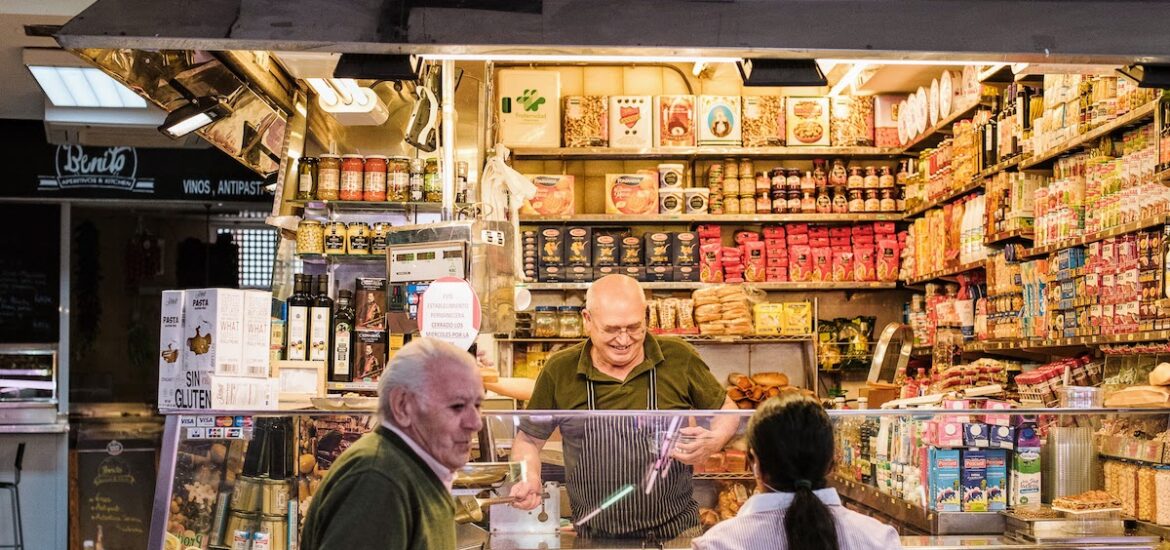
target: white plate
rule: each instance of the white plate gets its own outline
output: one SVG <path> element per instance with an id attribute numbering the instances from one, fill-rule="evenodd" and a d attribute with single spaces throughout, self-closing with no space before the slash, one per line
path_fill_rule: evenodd
<path id="1" fill-rule="evenodd" d="M 906 100 L 902 100 L 898 105 L 898 113 L 897 126 L 899 143 L 903 145 L 907 143 L 909 139 L 908 133 L 907 122 L 909 115 L 909 108 Z"/>
<path id="2" fill-rule="evenodd" d="M 928 104 L 927 93 L 924 87 L 919 87 L 916 93 L 916 108 L 917 106 L 916 120 L 917 124 L 916 129 L 916 133 L 923 133 L 927 129 L 928 115 Z"/>
<path id="3" fill-rule="evenodd" d="M 938 124 L 941 117 L 940 108 L 940 92 L 938 78 L 932 80 L 929 92 L 928 102 L 930 122 L 932 127 Z"/>
<path id="4" fill-rule="evenodd" d="M 946 118 L 951 112 L 954 91 L 952 79 L 952 74 L 948 71 L 944 71 L 939 81 L 939 114 L 940 118 Z"/>
<path id="5" fill-rule="evenodd" d="M 341 397 L 310 397 L 310 401 L 314 407 L 323 410 L 345 410 L 345 404 Z"/>
<path id="6" fill-rule="evenodd" d="M 977 95 L 979 87 L 978 80 L 978 75 L 974 66 L 966 65 L 962 72 L 962 79 L 961 88 L 957 90 L 956 95 L 963 96 L 973 96 Z"/>

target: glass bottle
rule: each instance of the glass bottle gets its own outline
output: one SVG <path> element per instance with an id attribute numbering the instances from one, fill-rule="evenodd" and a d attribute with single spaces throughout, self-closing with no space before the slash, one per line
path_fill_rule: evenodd
<path id="1" fill-rule="evenodd" d="M 834 186 L 831 201 L 831 212 L 837 214 L 848 213 L 848 200 L 847 200 L 844 187 L 839 186 Z"/>
<path id="2" fill-rule="evenodd" d="M 832 201 L 829 195 L 828 189 L 826 185 L 818 184 L 816 187 L 816 212 L 823 214 L 832 212 Z M 813 176 L 814 180 L 815 183 L 815 176 Z"/>
<path id="3" fill-rule="evenodd" d="M 828 181 L 830 185 L 837 186 L 846 186 L 848 179 L 848 174 L 843 160 L 839 159 L 835 159 L 828 175 Z"/>
<path id="4" fill-rule="evenodd" d="M 847 179 L 847 185 L 849 189 L 860 189 L 865 187 L 864 178 L 859 167 L 849 167 L 849 175 Z"/>
<path id="5" fill-rule="evenodd" d="M 865 174 L 863 178 L 863 186 L 868 189 L 877 189 L 880 185 L 880 179 L 877 174 L 876 167 L 872 166 L 865 167 Z"/>
<path id="6" fill-rule="evenodd" d="M 355 319 L 355 314 L 352 304 L 352 292 L 347 289 L 338 290 L 337 310 L 334 316 L 332 339 L 333 337 L 332 356 L 329 365 L 329 380 L 335 382 L 352 382 L 353 346 L 353 334 Z"/>
<path id="7" fill-rule="evenodd" d="M 316 277 L 316 294 L 310 308 L 308 361 L 329 361 L 332 347 L 331 342 L 333 301 L 329 296 L 329 277 L 326 273 Z"/>
<path id="8" fill-rule="evenodd" d="M 318 184 L 318 159 L 313 157 L 301 157 L 298 161 L 298 180 L 297 191 L 295 195 L 295 200 L 306 201 L 316 199 L 317 188 Z"/>
<path id="9" fill-rule="evenodd" d="M 288 360 L 307 360 L 307 347 L 309 324 L 309 309 L 311 302 L 308 292 L 308 285 L 307 281 L 308 275 L 296 274 L 294 278 L 294 292 L 287 301 L 287 325 L 288 329 L 287 342 L 287 351 L 286 356 Z"/>
<path id="10" fill-rule="evenodd" d="M 823 159 L 813 159 L 813 168 L 812 173 L 815 184 L 819 187 L 828 186 L 828 177 L 826 169 L 826 161 Z"/>
<path id="11" fill-rule="evenodd" d="M 437 203 L 442 201 L 442 182 L 439 161 L 437 158 L 427 158 L 423 175 L 424 201 Z"/>

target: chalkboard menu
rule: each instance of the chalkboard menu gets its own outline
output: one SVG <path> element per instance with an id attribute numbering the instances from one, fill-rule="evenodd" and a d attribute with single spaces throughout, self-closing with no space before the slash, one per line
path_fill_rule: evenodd
<path id="1" fill-rule="evenodd" d="M 58 327 L 60 256 L 60 206 L 18 203 L 2 203 L 0 207 L 0 343 L 50 343 L 59 341 Z"/>
<path id="2" fill-rule="evenodd" d="M 156 452 L 149 441 L 131 441 L 110 440 L 85 442 L 78 452 L 78 496 L 80 537 L 83 542 L 92 541 L 96 547 L 108 550 L 140 550 L 147 547 L 156 472 Z"/>

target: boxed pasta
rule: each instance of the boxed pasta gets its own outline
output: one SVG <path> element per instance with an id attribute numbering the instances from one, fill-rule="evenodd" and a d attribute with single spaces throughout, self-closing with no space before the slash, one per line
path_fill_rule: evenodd
<path id="1" fill-rule="evenodd" d="M 542 267 L 549 266 L 563 266 L 565 263 L 565 237 L 564 230 L 558 227 L 541 227 L 539 235 L 539 262 Z"/>
<path id="2" fill-rule="evenodd" d="M 570 266 L 562 269 L 562 277 L 565 282 L 590 282 L 594 280 L 594 270 L 592 267 L 584 266 Z"/>
<path id="3" fill-rule="evenodd" d="M 212 373 L 231 376 L 243 375 L 243 339 L 244 291 L 224 288 L 187 290 L 184 295 L 184 333 L 185 339 L 183 365 L 188 373 L 195 372 L 202 376 Z"/>
<path id="4" fill-rule="evenodd" d="M 643 265 L 643 242 L 641 238 L 633 236 L 628 236 L 621 239 L 620 246 L 620 265 L 625 266 L 638 266 Z"/>
<path id="5" fill-rule="evenodd" d="M 176 387 L 187 383 L 184 379 L 184 364 L 182 360 L 186 353 L 182 351 L 185 338 L 183 334 L 184 328 L 183 324 L 185 303 L 183 290 L 164 290 L 161 297 L 160 323 L 158 404 L 161 409 L 176 407 Z"/>
<path id="6" fill-rule="evenodd" d="M 673 281 L 678 282 L 700 282 L 700 269 L 694 266 L 675 266 L 673 270 Z"/>
<path id="7" fill-rule="evenodd" d="M 574 195 L 575 179 L 573 175 L 531 175 L 527 176 L 535 186 L 536 192 L 532 198 L 526 199 L 520 209 L 520 214 L 524 216 L 563 216 L 575 214 Z"/>
<path id="8" fill-rule="evenodd" d="M 874 100 L 872 96 L 836 96 L 832 98 L 830 127 L 831 131 L 830 145 L 835 146 L 872 146 L 874 142 Z"/>
<path id="9" fill-rule="evenodd" d="M 645 268 L 645 276 L 643 280 L 647 282 L 673 282 L 673 268 L 669 266 L 649 266 Z"/>
<path id="10" fill-rule="evenodd" d="M 566 243 L 566 265 L 573 266 L 592 266 L 592 231 L 590 227 L 569 227 L 566 231 L 567 236 Z"/>
<path id="11" fill-rule="evenodd" d="M 499 99 L 498 114 L 500 139 L 503 144 L 509 147 L 558 147 L 561 141 L 560 122 L 560 74 L 554 71 L 515 69 L 501 69 L 498 73 L 498 89 Z"/>
<path id="12" fill-rule="evenodd" d="M 830 112 L 829 97 L 788 97 L 785 102 L 786 142 L 787 146 L 828 146 L 830 142 Z"/>
<path id="13" fill-rule="evenodd" d="M 664 147 L 690 147 L 696 145 L 695 118 L 695 100 L 693 95 L 663 95 L 654 97 L 654 141 L 657 146 Z"/>
<path id="14" fill-rule="evenodd" d="M 564 147 L 607 147 L 609 143 L 609 133 L 608 96 L 565 96 L 564 104 L 562 130 Z"/>
<path id="15" fill-rule="evenodd" d="M 781 335 L 784 324 L 784 316 L 785 308 L 783 303 L 758 303 L 753 306 L 755 334 L 760 335 Z"/>
<path id="16" fill-rule="evenodd" d="M 654 170 L 641 170 L 632 174 L 606 174 L 606 213 L 613 214 L 646 215 L 658 213 L 658 173 Z"/>
<path id="17" fill-rule="evenodd" d="M 594 265 L 599 267 L 619 265 L 619 249 L 620 237 L 610 234 L 598 234 L 594 233 L 593 238 L 592 256 Z"/>
<path id="18" fill-rule="evenodd" d="M 783 146 L 785 142 L 785 127 L 784 96 L 743 96 L 742 101 L 742 117 L 743 121 L 742 140 L 744 147 L 762 147 Z"/>
<path id="19" fill-rule="evenodd" d="M 644 245 L 646 265 L 651 266 L 668 266 L 673 265 L 673 257 L 671 248 L 672 240 L 670 233 L 660 232 L 652 232 L 644 234 Z"/>
<path id="20" fill-rule="evenodd" d="M 271 326 L 272 295 L 271 291 L 247 290 L 244 293 L 244 311 L 243 350 L 242 355 L 243 375 L 252 377 L 265 378 L 269 376 L 269 360 L 272 331 Z"/>
<path id="21" fill-rule="evenodd" d="M 781 330 L 781 334 L 786 335 L 802 335 L 811 334 L 812 330 L 812 307 L 810 302 L 787 302 L 782 305 L 784 305 L 783 324 Z"/>
<path id="22" fill-rule="evenodd" d="M 737 96 L 723 96 L 701 95 L 699 99 L 699 122 L 698 145 L 720 145 L 737 146 L 741 145 L 742 130 L 741 107 L 741 98 Z"/>
<path id="23" fill-rule="evenodd" d="M 696 233 L 692 232 L 680 232 L 673 234 L 672 245 L 672 256 L 675 266 L 696 266 L 699 262 L 699 241 Z"/>
<path id="24" fill-rule="evenodd" d="M 609 147 L 614 148 L 632 148 L 639 149 L 650 148 L 653 144 L 653 121 L 651 96 L 610 96 L 609 101 L 609 119 L 610 139 Z"/>

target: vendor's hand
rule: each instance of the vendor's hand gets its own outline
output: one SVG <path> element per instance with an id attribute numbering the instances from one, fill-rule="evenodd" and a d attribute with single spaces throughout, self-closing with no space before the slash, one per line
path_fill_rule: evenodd
<path id="1" fill-rule="evenodd" d="M 500 378 L 500 373 L 498 369 L 494 368 L 494 362 L 487 358 L 485 350 L 478 350 L 476 360 L 480 376 L 485 384 L 493 384 L 498 382 Z"/>
<path id="2" fill-rule="evenodd" d="M 673 458 L 685 464 L 696 465 L 700 464 L 706 460 L 708 456 L 721 450 L 721 444 L 711 431 L 701 427 L 683 427 L 678 432 L 688 440 L 686 441 L 680 440 L 676 444 L 672 454 Z"/>
<path id="3" fill-rule="evenodd" d="M 513 507 L 523 510 L 530 510 L 534 509 L 542 503 L 543 485 L 540 478 L 530 478 L 513 484 L 509 495 L 518 499 L 512 503 Z"/>

